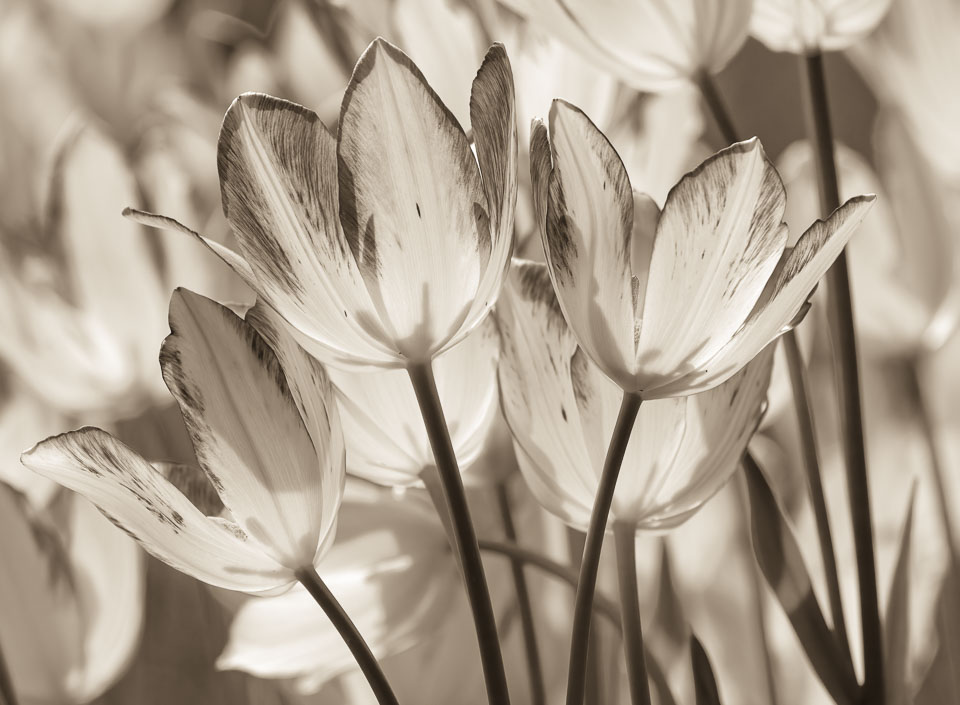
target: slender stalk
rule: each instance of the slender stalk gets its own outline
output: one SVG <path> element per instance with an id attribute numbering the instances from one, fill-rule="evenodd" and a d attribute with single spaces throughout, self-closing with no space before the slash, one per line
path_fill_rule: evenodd
<path id="1" fill-rule="evenodd" d="M 624 640 L 624 652 L 627 668 L 628 681 L 633 705 L 651 705 L 650 692 L 644 655 L 642 629 L 639 608 L 636 561 L 636 526 L 630 522 L 615 521 L 614 526 L 614 535 L 616 548 L 618 580 Z"/>
<path id="2" fill-rule="evenodd" d="M 513 543 L 483 539 L 479 539 L 478 543 L 481 550 L 499 554 L 510 558 L 515 561 L 537 568 L 545 573 L 569 584 L 572 588 L 576 589 L 578 583 L 579 575 L 577 571 L 544 555 Z M 621 627 L 620 611 L 617 604 L 602 594 L 596 594 L 594 600 L 593 608 L 596 612 L 608 619 L 618 631 Z"/>
<path id="3" fill-rule="evenodd" d="M 913 361 L 909 367 L 909 381 L 919 415 L 919 420 L 929 456 L 931 470 L 937 491 L 938 511 L 940 521 L 949 553 L 949 564 L 954 575 L 960 575 L 959 557 L 947 496 L 947 484 L 945 478 L 945 470 L 942 465 L 932 417 L 923 389 L 919 361 Z"/>
<path id="4" fill-rule="evenodd" d="M 458 464 L 442 409 L 431 362 L 410 365 L 407 370 L 416 395 L 441 481 L 449 517 L 455 551 L 458 555 L 475 625 L 488 697 L 490 705 L 509 705 L 510 701 L 506 677 L 493 608 L 468 504 L 466 499 Z"/>
<path id="5" fill-rule="evenodd" d="M 534 615 L 527 582 L 522 561 L 511 559 L 511 567 L 519 608 L 530 684 L 532 705 L 545 705 L 546 696 L 535 626 Z M 511 542 L 517 542 L 517 535 L 513 519 L 510 500 L 505 482 L 499 482 L 496 487 L 497 502 L 505 536 Z"/>
<path id="6" fill-rule="evenodd" d="M 397 700 L 378 662 L 355 625 L 313 567 L 309 566 L 296 572 L 296 577 L 312 596 L 331 621 L 352 653 L 375 695 L 380 705 L 399 705 Z"/>
<path id="7" fill-rule="evenodd" d="M 729 112 L 721 96 L 711 75 L 705 71 L 697 77 L 697 84 L 705 101 L 724 140 L 729 144 L 739 141 L 738 134 Z"/>
<path id="8" fill-rule="evenodd" d="M 586 679 L 584 705 L 601 705 L 607 700 L 617 702 L 614 696 L 619 684 L 616 679 L 602 678 L 600 674 L 601 666 L 601 654 L 603 647 L 602 631 L 593 628 L 588 637 L 587 654 Z M 585 540 L 585 533 L 568 526 L 567 532 L 570 565 L 581 566 L 583 557 Z M 605 693 L 604 686 L 611 692 Z M 576 589 L 576 580 L 574 585 Z"/>
<path id="9" fill-rule="evenodd" d="M 822 482 L 821 467 L 816 442 L 816 436 L 805 369 L 795 329 L 782 336 L 782 344 L 787 360 L 801 445 L 801 452 L 817 527 L 822 561 L 824 567 L 831 614 L 834 632 L 842 649 L 848 653 L 850 649 L 846 629 L 833 540 Z"/>
<path id="10" fill-rule="evenodd" d="M 589 522 L 574 609 L 566 701 L 567 705 L 582 705 L 585 688 L 586 667 L 593 602 L 601 552 L 608 517 L 621 465 L 642 400 L 638 394 L 624 392 L 622 403 L 607 452 L 599 483 L 597 495 Z"/>
<path id="11" fill-rule="evenodd" d="M 861 698 L 863 703 L 883 703 L 885 690 L 881 631 L 874 548 L 861 404 L 860 383 L 854 322 L 846 255 L 842 252 L 828 273 L 828 315 L 834 352 L 836 384 L 840 407 L 840 419 L 847 475 L 848 493 L 857 563 L 864 658 L 864 681 Z M 815 147 L 814 154 L 819 177 L 821 210 L 825 216 L 839 207 L 839 193 L 822 53 L 814 52 L 802 58 L 802 69 L 807 99 L 808 132 Z"/>

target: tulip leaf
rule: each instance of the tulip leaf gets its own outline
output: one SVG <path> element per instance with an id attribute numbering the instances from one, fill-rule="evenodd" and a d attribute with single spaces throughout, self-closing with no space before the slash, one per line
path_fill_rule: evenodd
<path id="1" fill-rule="evenodd" d="M 749 452 L 745 457 L 744 463 L 750 499 L 752 541 L 756 558 L 762 572 L 788 617 L 812 667 L 835 702 L 842 704 L 856 702 L 859 687 L 849 653 L 843 653 L 825 619 L 816 596 L 796 538 L 759 466 Z"/>
<path id="2" fill-rule="evenodd" d="M 913 514 L 915 504 L 916 484 L 915 482 L 910 495 L 907 513 L 902 530 L 897 560 L 892 578 L 886 613 L 884 640 L 887 698 L 888 705 L 906 705 L 910 702 L 908 689 L 909 643 L 909 606 L 910 584 L 909 575 Z"/>
<path id="3" fill-rule="evenodd" d="M 690 642 L 691 659 L 694 679 L 696 701 L 696 705 L 721 705 L 720 697 L 717 682 L 708 656 L 703 646 L 697 637 L 691 633 Z"/>

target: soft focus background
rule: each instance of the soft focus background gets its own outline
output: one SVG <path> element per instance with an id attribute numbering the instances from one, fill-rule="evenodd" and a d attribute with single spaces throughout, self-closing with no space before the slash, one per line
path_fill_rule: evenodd
<path id="1" fill-rule="evenodd" d="M 190 462 L 193 455 L 178 412 L 162 385 L 156 355 L 166 332 L 166 305 L 173 287 L 183 285 L 224 302 L 250 303 L 252 294 L 201 247 L 177 236 L 149 232 L 119 216 L 127 205 L 167 213 L 223 242 L 231 238 L 219 204 L 215 146 L 220 119 L 232 99 L 243 91 L 263 91 L 305 104 L 335 128 L 342 90 L 365 43 L 380 34 L 409 52 L 456 115 L 465 121 L 469 82 L 490 39 L 505 41 L 516 71 L 521 144 L 533 115 L 545 115 L 555 94 L 580 102 L 587 112 L 610 108 L 586 89 L 600 91 L 587 64 L 503 7 L 484 0 L 0 0 L 0 479 L 0 602 L 0 642 L 15 684 L 31 684 L 23 703 L 314 703 L 369 702 L 355 673 L 314 688 L 294 679 L 267 680 L 215 667 L 227 641 L 235 601 L 141 553 L 83 503 L 31 476 L 18 462 L 20 452 L 48 435 L 88 424 L 103 425 L 153 461 Z M 956 284 L 958 181 L 938 170 L 925 191 L 904 160 L 885 165 L 878 146 L 908 123 L 890 107 L 883 113 L 895 126 L 877 129 L 880 100 L 856 66 L 874 59 L 831 52 L 826 61 L 835 137 L 846 149 L 840 175 L 853 191 L 879 190 L 890 211 L 871 220 L 852 247 L 855 305 L 863 323 L 861 355 L 881 602 L 886 604 L 911 493 L 916 492 L 910 561 L 911 673 L 920 685 L 937 654 L 937 600 L 948 556 L 926 430 L 931 428 L 947 483 L 945 501 L 952 513 L 958 504 L 960 358 L 951 322 L 934 346 L 902 342 L 900 330 L 926 315 L 925 284 L 943 276 L 950 292 Z M 768 703 L 771 677 L 780 703 L 828 702 L 780 608 L 756 570 L 747 537 L 740 478 L 735 478 L 698 516 L 668 536 L 641 537 L 640 590 L 649 643 L 669 661 L 680 621 L 691 622 L 711 653 L 726 703 Z M 801 141 L 805 135 L 797 58 L 750 40 L 716 80 L 741 135 L 758 135 L 784 177 L 798 224 L 815 218 L 815 182 Z M 608 91 L 627 117 L 610 136 L 632 169 L 661 202 L 669 184 L 724 142 L 695 97 L 681 96 L 662 115 L 621 85 Z M 483 702 L 473 636 L 459 604 L 443 624 L 387 669 L 409 691 L 434 681 L 437 692 L 418 702 Z M 856 583 L 824 326 L 815 311 L 801 329 L 811 367 L 826 476 L 850 632 L 857 634 Z M 776 480 L 818 581 L 821 570 L 807 502 L 783 371 L 775 373 L 768 417 L 752 446 Z M 572 591 L 533 574 L 544 666 L 555 698 L 562 691 Z M 516 471 L 507 483 L 517 511 L 519 541 L 568 560 L 582 540 L 536 506 Z M 524 703 L 522 659 L 506 564 L 491 556 L 495 600 L 504 606 L 503 624 L 517 703 Z M 602 677 L 627 702 L 617 643 L 601 624 L 598 643 Z M 514 470 L 508 437 L 501 428 L 488 442 L 478 466 L 491 474 Z M 521 188 L 517 226 L 526 256 L 540 259 L 538 238 L 530 239 L 529 185 Z M 492 489 L 473 493 L 482 534 L 500 537 Z M 684 702 L 692 696 L 683 660 L 669 672 Z M 932 246 L 918 231 L 935 220 L 949 237 Z M 605 565 L 600 588 L 615 597 L 615 573 Z M 956 101 L 956 66 L 949 87 L 943 101 Z M 935 172 L 913 145 L 925 175 Z M 893 324 L 882 316 L 903 302 Z M 937 702 L 935 683 L 921 702 Z"/>

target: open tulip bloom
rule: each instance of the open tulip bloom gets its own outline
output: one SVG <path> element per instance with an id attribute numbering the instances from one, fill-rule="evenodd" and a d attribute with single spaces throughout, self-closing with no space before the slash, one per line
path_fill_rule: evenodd
<path id="1" fill-rule="evenodd" d="M 578 705 L 583 697 L 587 641 L 600 549 L 622 462 L 641 402 L 708 391 L 733 377 L 802 315 L 811 291 L 843 249 L 875 198 L 869 195 L 851 199 L 823 221 L 817 221 L 788 250 L 784 186 L 757 139 L 737 143 L 707 159 L 671 189 L 661 211 L 650 196 L 633 191 L 625 167 L 612 145 L 583 112 L 565 101 L 553 101 L 548 127 L 536 120 L 531 133 L 531 181 L 547 264 L 563 315 L 585 354 L 623 390 L 621 410 L 612 432 L 588 529 L 575 610 L 567 704 Z M 642 648 L 639 658 L 631 667 L 642 671 Z"/>
<path id="2" fill-rule="evenodd" d="M 456 344 L 483 322 L 496 301 L 512 253 L 517 181 L 517 137 L 512 72 L 502 45 L 491 46 L 473 82 L 470 109 L 473 149 L 462 127 L 409 58 L 390 43 L 377 38 L 360 57 L 344 96 L 336 138 L 313 112 L 298 105 L 262 94 L 245 94 L 236 99 L 225 116 L 217 150 L 224 213 L 237 237 L 240 255 L 204 237 L 204 242 L 256 291 L 259 299 L 311 355 L 334 366 L 406 369 L 413 384 L 444 491 L 449 517 L 475 614 L 491 702 L 509 702 L 494 615 L 456 457 L 445 422 L 432 367 L 432 358 Z M 125 213 L 144 223 L 201 236 L 170 218 L 129 210 Z"/>

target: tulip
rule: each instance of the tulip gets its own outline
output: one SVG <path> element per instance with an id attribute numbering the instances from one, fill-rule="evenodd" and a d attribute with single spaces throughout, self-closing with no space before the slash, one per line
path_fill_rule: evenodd
<path id="1" fill-rule="evenodd" d="M 688 81 L 699 82 L 701 74 L 718 73 L 737 52 L 747 38 L 752 2 L 748 0 L 618 0 L 598 4 L 583 0 L 513 0 L 510 4 L 532 21 L 540 24 L 582 53 L 585 57 L 639 90 L 660 92 Z"/>
<path id="2" fill-rule="evenodd" d="M 891 0 L 754 0 L 750 33 L 773 51 L 783 51 L 802 54 L 814 51 L 832 51 L 846 49 L 862 38 L 870 34 L 883 18 L 891 4 Z"/>
<path id="3" fill-rule="evenodd" d="M 357 615 L 357 623 L 379 661 L 407 650 L 440 628 L 450 616 L 459 577 L 440 523 L 425 511 L 421 498 L 410 493 L 398 495 L 359 481 L 349 481 L 340 512 L 336 542 L 318 565 L 328 585 L 348 611 Z M 265 678 L 297 678 L 302 691 L 315 691 L 330 679 L 355 669 L 355 662 L 328 620 L 311 608 L 312 598 L 303 588 L 296 587 L 281 596 L 249 598 L 239 609 L 232 622 L 229 640 L 217 662 L 218 668 L 241 670 Z"/>
<path id="4" fill-rule="evenodd" d="M 206 583 L 234 590 L 255 593 L 286 588 L 327 550 L 333 537 L 344 477 L 344 451 L 336 409 L 329 404 L 330 387 L 320 366 L 302 353 L 295 357 L 272 351 L 258 334 L 229 310 L 201 296 L 179 289 L 170 302 L 171 332 L 160 355 L 164 379 L 179 404 L 203 470 L 233 518 L 208 517 L 136 452 L 100 429 L 86 428 L 47 439 L 22 455 L 23 463 L 30 469 L 85 496 L 157 558 Z M 287 364 L 281 370 L 277 355 Z"/>
<path id="5" fill-rule="evenodd" d="M 503 412 L 513 435 L 521 471 L 535 497 L 544 508 L 575 529 L 586 530 L 597 489 L 605 451 L 619 408 L 621 391 L 586 355 L 564 319 L 545 266 L 516 260 L 497 311 L 504 343 L 499 368 Z M 611 515 L 614 521 L 627 522 L 641 530 L 665 530 L 681 524 L 725 484 L 739 466 L 739 461 L 763 414 L 773 349 L 768 349 L 726 382 L 702 394 L 653 401 L 641 405 L 626 452 L 621 477 L 614 494 Z"/>
<path id="6" fill-rule="evenodd" d="M 53 500 L 51 511 L 38 514 L 18 501 L 10 490 L 0 485 L 0 521 L 3 537 L 0 550 L 0 648 L 19 702 L 41 705 L 78 705 L 95 700 L 120 678 L 133 658 L 140 638 L 144 608 L 144 575 L 142 555 L 135 543 L 108 523 L 86 500 L 65 493 Z"/>
<path id="7" fill-rule="evenodd" d="M 792 324 L 803 310 L 809 294 L 843 248 L 875 199 L 871 195 L 851 199 L 824 221 L 816 221 L 787 251 L 787 227 L 782 221 L 786 201 L 782 183 L 757 139 L 738 143 L 707 159 L 672 188 L 661 211 L 648 196 L 634 192 L 620 158 L 605 137 L 581 111 L 564 101 L 555 101 L 550 112 L 550 133 L 541 122 L 535 128 L 531 141 L 533 191 L 540 194 L 538 218 L 550 273 L 564 315 L 587 356 L 624 390 L 646 400 L 706 391 L 730 378 Z"/>

